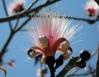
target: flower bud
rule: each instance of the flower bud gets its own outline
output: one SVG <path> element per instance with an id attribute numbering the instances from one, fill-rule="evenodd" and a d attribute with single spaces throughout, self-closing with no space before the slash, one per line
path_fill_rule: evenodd
<path id="1" fill-rule="evenodd" d="M 87 50 L 83 50 L 80 54 L 80 56 L 82 59 L 82 60 L 86 61 L 90 59 L 91 55 Z"/>
<path id="2" fill-rule="evenodd" d="M 11 13 L 15 14 L 24 10 L 23 4 L 24 2 L 24 0 L 15 0 L 15 1 L 11 3 L 9 9 Z"/>
<path id="3" fill-rule="evenodd" d="M 89 0 L 86 5 L 86 8 L 85 8 L 88 16 L 96 16 L 99 12 L 99 5 L 93 0 Z"/>

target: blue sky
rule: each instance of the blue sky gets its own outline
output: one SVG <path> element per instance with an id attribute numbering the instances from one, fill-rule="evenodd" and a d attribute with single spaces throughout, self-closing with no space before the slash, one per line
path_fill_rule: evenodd
<path id="1" fill-rule="evenodd" d="M 10 68 L 6 66 L 5 67 L 7 68 L 8 74 L 7 72 L 7 77 L 37 77 L 36 73 L 38 68 L 40 67 L 40 65 L 34 66 L 33 60 L 28 60 L 27 57 L 26 50 L 32 46 L 31 41 L 28 39 L 27 34 L 26 32 L 20 32 L 15 35 L 15 36 L 12 40 L 8 48 L 9 50 L 9 51 L 5 56 L 4 60 L 7 61 L 9 61 L 9 59 L 13 59 L 17 62 L 15 62 L 15 67 L 11 68 Z M 99 22 L 95 22 L 97 23 L 91 25 L 86 22 L 81 22 L 82 29 L 76 34 L 81 34 L 81 36 L 77 39 L 81 39 L 82 41 L 75 44 L 71 45 L 73 47 L 74 51 L 73 55 L 71 56 L 74 56 L 79 55 L 79 54 L 82 49 L 86 49 L 91 51 L 89 52 L 95 51 L 96 48 L 99 41 Z M 84 8 L 87 0 L 63 0 L 51 6 L 46 8 L 44 8 L 42 12 L 46 11 L 47 10 L 48 12 L 50 8 L 54 13 L 54 11 L 61 15 L 66 16 L 66 15 L 69 16 L 80 17 L 84 18 L 88 18 L 88 17 L 85 12 Z M 0 23 L 0 49 L 1 49 L 5 41 L 9 34 L 9 28 L 7 23 Z M 0 0 L 0 18 L 5 16 L 5 15 L 2 4 L 2 0 Z M 95 68 L 96 58 L 96 56 L 87 63 L 90 64 L 95 67 L 92 68 Z M 30 4 L 30 2 L 34 0 L 26 0 L 25 8 L 26 7 Z M 8 7 L 10 3 L 10 2 L 14 1 L 12 0 L 6 0 L 7 4 Z M 0 77 L 4 77 L 3 73 L 0 72 Z M 80 22 L 78 21 L 72 21 L 76 24 Z M 37 4 L 43 3 L 43 0 L 40 0 L 42 1 Z M 58 69 L 58 71 L 62 69 L 63 65 L 62 67 Z M 31 25 L 31 21 L 30 23 L 26 26 Z"/>

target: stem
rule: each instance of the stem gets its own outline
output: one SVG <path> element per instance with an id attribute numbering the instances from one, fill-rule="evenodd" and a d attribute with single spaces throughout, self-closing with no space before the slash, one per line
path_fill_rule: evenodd
<path id="1" fill-rule="evenodd" d="M 72 66 L 66 65 L 62 71 L 60 72 L 59 73 L 56 77 L 65 77 L 66 73 L 67 73 L 74 67 Z"/>
<path id="2" fill-rule="evenodd" d="M 48 2 L 49 3 L 42 4 L 32 9 L 27 11 L 28 10 L 26 10 L 15 15 L 2 18 L 0 18 L 0 23 L 6 22 L 17 19 L 25 17 L 27 17 L 29 14 L 34 13 L 42 9 L 43 8 L 47 7 L 55 3 L 61 1 L 59 0 L 55 0 Z"/>
<path id="3" fill-rule="evenodd" d="M 99 77 L 99 48 L 98 50 L 98 57 L 96 67 L 96 77 Z"/>
<path id="4" fill-rule="evenodd" d="M 2 0 L 3 5 L 6 16 L 8 17 L 8 12 L 7 11 L 6 4 L 5 0 Z M 10 21 L 8 21 L 9 27 L 11 31 L 13 30 L 12 25 Z"/>
<path id="5" fill-rule="evenodd" d="M 66 66 L 65 64 L 65 66 L 61 72 L 60 71 L 56 77 L 65 77 L 66 74 L 75 66 L 76 60 L 75 58 L 72 58 Z"/>
<path id="6" fill-rule="evenodd" d="M 93 74 L 96 72 L 94 71 L 92 71 L 92 72 L 79 74 L 71 74 L 66 77 L 72 77 L 75 76 L 73 77 L 77 76 L 76 77 L 80 76 L 78 77 L 84 76 L 82 77 Z"/>
<path id="7" fill-rule="evenodd" d="M 0 58 L 2 58 L 7 51 L 8 50 L 6 50 L 9 44 L 10 44 L 13 37 L 15 33 L 16 32 L 11 32 L 9 36 L 4 45 L 1 51 L 1 52 Z"/>

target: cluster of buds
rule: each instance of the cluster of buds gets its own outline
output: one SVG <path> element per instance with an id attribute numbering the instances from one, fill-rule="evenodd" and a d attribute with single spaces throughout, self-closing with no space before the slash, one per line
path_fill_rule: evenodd
<path id="1" fill-rule="evenodd" d="M 50 45 L 49 40 L 45 35 L 44 37 L 40 37 L 39 39 L 40 45 L 41 43 L 41 48 L 39 47 L 33 47 L 29 49 L 27 53 L 29 56 L 30 57 L 32 58 L 38 56 L 40 54 L 42 54 L 41 61 L 43 63 L 47 64 L 50 70 L 51 76 L 52 77 L 56 76 L 55 75 L 55 69 L 56 69 L 63 64 L 63 61 L 68 59 L 70 56 L 71 51 L 72 53 L 72 49 L 69 45 L 68 41 L 64 38 L 60 38 L 57 40 L 55 42 L 52 48 Z M 55 55 L 56 51 L 60 51 L 62 53 L 59 58 L 58 57 L 55 61 Z M 63 44 L 61 45 L 63 46 L 60 46 L 62 42 L 66 42 Z M 54 65 L 54 64 L 56 64 L 55 68 Z"/>
<path id="2" fill-rule="evenodd" d="M 75 67 L 84 68 L 86 65 L 86 61 L 88 61 L 89 60 L 91 56 L 89 52 L 87 50 L 83 50 L 80 54 L 79 56 L 73 57 L 69 60 L 69 61 L 65 66 L 63 70 L 59 72 L 59 74 L 55 77 L 65 77 L 66 76 L 66 72 L 67 74 L 71 69 Z"/>
<path id="3" fill-rule="evenodd" d="M 38 26 L 33 26 L 33 31 L 30 33 L 33 39 L 33 44 L 34 46 L 26 53 L 32 58 L 34 58 L 40 54 L 42 55 L 41 59 L 41 63 L 46 64 L 48 67 L 49 68 L 51 77 L 55 77 L 55 70 L 63 64 L 64 60 L 65 60 L 69 59 L 73 50 L 72 49 L 69 41 L 74 35 L 75 34 L 76 34 L 78 28 L 79 27 L 75 26 L 76 27 L 70 26 L 71 21 L 67 20 L 63 17 L 60 17 L 56 14 L 50 13 L 52 14 L 46 13 L 44 14 L 44 18 L 42 17 L 38 19 L 37 17 L 36 25 Z M 61 52 L 59 57 L 57 58 L 55 58 L 56 52 Z"/>
<path id="4" fill-rule="evenodd" d="M 87 13 L 87 15 L 91 17 L 96 16 L 99 14 L 99 6 L 95 0 L 89 0 L 86 5 L 86 8 L 85 9 Z"/>
<path id="5" fill-rule="evenodd" d="M 77 56 L 76 58 L 77 60 L 75 65 L 78 67 L 83 68 L 86 66 L 86 61 L 88 61 L 90 59 L 91 55 L 87 50 L 83 50 L 78 58 Z"/>
<path id="6" fill-rule="evenodd" d="M 9 11 L 14 14 L 15 14 L 24 10 L 24 5 L 23 7 L 24 1 L 25 0 L 16 0 L 12 2 L 9 8 Z"/>

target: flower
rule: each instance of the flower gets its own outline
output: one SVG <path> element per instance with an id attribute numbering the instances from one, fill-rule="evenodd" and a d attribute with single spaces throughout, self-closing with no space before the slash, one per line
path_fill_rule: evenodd
<path id="1" fill-rule="evenodd" d="M 23 3 L 24 5 L 24 0 L 15 0 L 10 4 L 9 9 L 9 11 L 14 14 L 15 14 L 24 10 Z"/>
<path id="2" fill-rule="evenodd" d="M 51 14 L 53 13 L 49 14 L 47 13 L 43 15 L 41 16 L 43 17 L 37 18 L 36 17 L 34 21 L 36 22 L 32 22 L 36 25 L 33 26 L 33 29 L 31 26 L 32 32 L 30 31 L 29 35 L 30 33 L 30 35 L 33 39 L 33 44 L 32 51 L 29 51 L 27 52 L 29 56 L 34 56 L 34 57 L 38 55 L 40 52 L 42 55 L 41 62 L 47 64 L 50 70 L 51 76 L 52 77 L 56 76 L 55 75 L 55 69 L 59 67 L 59 66 L 63 64 L 63 61 L 68 59 L 70 56 L 71 51 L 72 53 L 72 48 L 71 48 L 69 40 L 74 36 L 77 31 L 78 27 L 79 29 L 78 25 L 74 27 L 72 26 L 70 26 L 71 21 L 69 20 L 67 20 L 63 17 L 61 17 L 56 14 Z M 61 52 L 61 56 L 57 59 L 57 62 L 55 59 L 55 55 L 57 51 Z M 55 68 L 54 66 L 55 62 L 57 64 Z M 58 62 L 62 61 L 61 62 L 61 63 Z M 31 54 L 29 53 L 32 52 Z"/>
<path id="3" fill-rule="evenodd" d="M 86 10 L 88 16 L 94 16 L 98 15 L 99 11 L 99 5 L 93 0 L 89 0 L 86 5 L 85 11 Z"/>
<path id="4" fill-rule="evenodd" d="M 57 51 L 60 51 L 62 55 L 63 53 L 64 60 L 69 58 L 70 56 L 71 51 L 72 53 L 72 48 L 71 48 L 69 40 L 76 34 L 79 27 L 79 25 L 75 26 L 77 25 L 74 26 L 70 26 L 71 20 L 67 20 L 63 17 L 59 17 L 57 14 L 53 13 L 49 14 L 51 13 L 46 13 L 39 18 L 35 18 L 34 22 L 35 24 L 32 28 L 31 26 L 32 32 L 30 31 L 29 35 L 34 39 L 32 39 L 33 41 L 33 45 L 31 53 L 33 50 L 32 56 L 31 54 L 32 58 L 34 55 L 34 57 L 39 53 L 43 54 L 42 55 L 42 59 L 40 60 L 44 63 L 45 63 L 46 57 L 51 56 L 53 56 L 54 57 Z M 30 55 L 29 53 L 31 52 L 27 51 L 29 52 L 28 55 Z"/>

